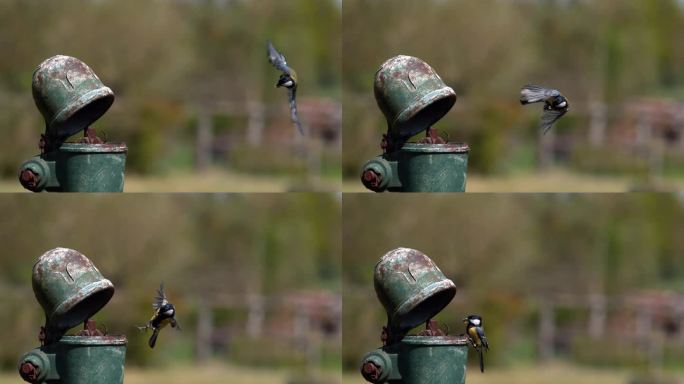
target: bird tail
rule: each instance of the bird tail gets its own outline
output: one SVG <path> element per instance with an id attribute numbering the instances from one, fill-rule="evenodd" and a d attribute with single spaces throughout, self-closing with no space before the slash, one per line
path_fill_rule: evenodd
<path id="1" fill-rule="evenodd" d="M 479 357 L 480 369 L 483 374 L 484 372 L 484 361 L 482 348 L 480 348 L 479 353 Z"/>
<path id="2" fill-rule="evenodd" d="M 150 348 L 154 348 L 155 344 L 156 344 L 157 338 L 159 334 L 159 329 L 154 329 L 153 333 L 150 338 L 148 342 L 148 344 Z"/>
<path id="3" fill-rule="evenodd" d="M 521 104 L 524 105 L 532 103 L 536 103 L 544 101 L 546 97 L 546 89 L 542 87 L 535 85 L 526 85 L 521 89 L 521 93 L 520 100 Z"/>
<path id="4" fill-rule="evenodd" d="M 305 135 L 300 121 L 298 117 L 296 102 L 296 88 L 288 88 L 291 114 L 291 120 L 296 126 L 301 135 Z"/>

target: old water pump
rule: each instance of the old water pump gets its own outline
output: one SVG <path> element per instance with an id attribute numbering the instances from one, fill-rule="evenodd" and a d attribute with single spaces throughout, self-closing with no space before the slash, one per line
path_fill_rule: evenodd
<path id="1" fill-rule="evenodd" d="M 430 66 L 418 58 L 407 56 L 396 56 L 383 63 L 375 76 L 374 88 L 376 101 L 386 118 L 388 127 L 381 144 L 383 154 L 367 162 L 363 167 L 361 178 L 365 187 L 376 192 L 388 191 L 399 192 L 464 192 L 465 188 L 469 148 L 467 144 L 450 143 L 438 136 L 432 125 L 441 119 L 455 104 L 457 96 L 454 90 L 446 85 Z M 427 136 L 418 142 L 412 143 L 406 142 L 412 137 L 424 131 Z"/>
<path id="2" fill-rule="evenodd" d="M 75 250 L 63 248 L 55 248 L 42 255 L 33 267 L 32 283 L 36 298 L 44 310 L 46 319 L 39 335 L 41 346 L 25 354 L 19 361 L 19 373 L 24 380 L 31 383 L 52 384 L 119 384 L 123 383 L 125 355 L 127 341 L 125 336 L 110 336 L 97 329 L 95 322 L 89 319 L 108 303 L 114 293 L 114 285 L 104 277 L 88 258 Z M 65 335 L 66 331 L 80 324 L 85 324 L 84 329 L 73 335 Z"/>
<path id="3" fill-rule="evenodd" d="M 41 153 L 22 164 L 19 171 L 19 180 L 23 187 L 34 192 L 44 191 L 59 192 L 123 192 L 125 164 L 127 149 L 125 144 L 106 143 L 95 135 L 95 131 L 90 126 L 104 114 L 114 102 L 114 94 L 84 62 L 72 57 L 59 55 L 50 58 L 41 63 L 34 72 L 32 85 L 33 97 L 37 107 L 45 119 L 45 132 L 41 136 L 39 146 Z M 76 142 L 64 142 L 70 137 L 80 132 L 84 133 L 83 138 Z"/>
<path id="4" fill-rule="evenodd" d="M 383 328 L 382 339 L 384 346 L 366 355 L 362 360 L 361 371 L 364 378 L 371 383 L 432 384 L 464 384 L 468 349 L 467 336 L 450 336 L 438 328 L 435 321 L 430 320 L 452 300 L 456 293 L 456 287 L 426 255 L 414 249 L 399 248 L 386 253 L 375 267 L 374 280 L 376 293 L 387 313 L 387 325 Z M 426 329 L 416 335 L 408 335 L 409 330 L 426 323 Z"/>

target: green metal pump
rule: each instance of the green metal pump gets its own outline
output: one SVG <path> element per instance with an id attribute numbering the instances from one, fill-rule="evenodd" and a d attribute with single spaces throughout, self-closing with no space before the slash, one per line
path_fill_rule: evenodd
<path id="1" fill-rule="evenodd" d="M 41 153 L 22 164 L 19 171 L 19 182 L 27 189 L 34 192 L 44 191 L 59 192 L 123 192 L 125 164 L 127 149 L 125 144 L 106 143 L 96 137 L 94 131 L 89 126 L 97 120 L 110 108 L 114 101 L 114 94 L 84 62 L 72 57 L 59 55 L 50 58 L 41 63 L 34 72 L 32 86 L 34 100 L 45 120 L 46 127 L 39 144 Z M 78 142 L 65 144 L 65 140 L 83 130 L 85 136 Z"/>
<path id="2" fill-rule="evenodd" d="M 457 100 L 457 96 L 453 89 L 447 86 L 429 65 L 420 59 L 409 56 L 396 56 L 383 63 L 375 75 L 374 87 L 376 100 L 387 121 L 388 128 L 382 142 L 383 154 L 367 162 L 363 167 L 361 179 L 365 187 L 376 192 L 388 191 L 399 192 L 465 192 L 465 186 L 469 148 L 467 144 L 449 143 L 440 138 L 431 127 L 451 109 Z M 407 143 L 407 140 L 421 132 L 427 132 L 426 138 L 416 143 Z"/>
<path id="3" fill-rule="evenodd" d="M 376 292 L 387 313 L 387 326 L 383 328 L 382 339 L 384 346 L 366 355 L 362 360 L 361 373 L 366 380 L 372 383 L 412 384 L 464 384 L 468 349 L 468 341 L 465 335 L 453 336 L 445 335 L 431 318 L 441 311 L 453 299 L 457 290 L 455 284 L 445 276 L 429 257 L 415 249 L 399 248 L 386 253 L 375 267 L 374 279 Z M 427 324 L 426 329 L 416 335 L 407 335 L 409 331 L 423 323 Z"/>
<path id="4" fill-rule="evenodd" d="M 45 310 L 46 322 L 39 335 L 41 346 L 27 353 L 19 360 L 19 374 L 28 383 L 53 384 L 123 384 L 125 356 L 127 340 L 124 336 L 109 336 L 98 330 L 94 321 L 88 319 L 105 306 L 114 294 L 114 285 L 103 276 L 87 257 L 75 250 L 63 248 L 55 248 L 42 255 L 34 266 L 32 279 L 34 292 L 37 300 Z M 74 335 L 64 336 L 68 330 L 83 323 L 86 327 Z"/>

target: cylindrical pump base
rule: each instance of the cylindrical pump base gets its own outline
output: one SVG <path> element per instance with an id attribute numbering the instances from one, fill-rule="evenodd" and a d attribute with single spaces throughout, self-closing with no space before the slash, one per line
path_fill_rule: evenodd
<path id="1" fill-rule="evenodd" d="M 34 192 L 38 192 L 44 190 L 52 192 L 122 192 L 124 185 L 125 164 L 127 149 L 126 144 L 108 144 L 63 143 L 57 150 L 33 158 L 24 163 L 19 170 L 19 179 L 24 187 Z"/>
<path id="2" fill-rule="evenodd" d="M 33 350 L 22 357 L 19 364 L 19 371 L 24 380 L 32 383 L 51 384 L 123 384 L 126 347 L 127 342 L 125 336 L 64 336 L 56 343 Z"/>
<path id="3" fill-rule="evenodd" d="M 458 144 L 452 143 L 440 144 L 406 143 L 400 150 L 390 154 L 385 154 L 369 161 L 365 164 L 362 170 L 361 180 L 366 188 L 376 192 L 382 192 L 386 190 L 393 192 L 465 192 L 469 149 L 468 144 Z"/>

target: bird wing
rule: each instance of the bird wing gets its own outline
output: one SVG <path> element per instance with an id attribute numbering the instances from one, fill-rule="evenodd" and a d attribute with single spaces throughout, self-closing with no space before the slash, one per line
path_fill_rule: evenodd
<path id="1" fill-rule="evenodd" d="M 296 103 L 296 88 L 288 88 L 288 96 L 290 104 L 291 118 L 292 121 L 296 126 L 301 135 L 305 135 L 300 121 L 298 115 Z"/>
<path id="2" fill-rule="evenodd" d="M 542 102 L 546 100 L 551 97 L 560 96 L 561 94 L 559 91 L 551 88 L 547 88 L 535 85 L 525 85 L 521 90 L 520 101 L 522 105 L 532 103 Z"/>
<path id="3" fill-rule="evenodd" d="M 483 349 L 488 350 L 488 342 L 483 330 L 481 327 L 478 327 L 477 330 L 478 335 L 480 339 Z"/>
<path id="4" fill-rule="evenodd" d="M 560 110 L 552 109 L 545 109 L 541 117 L 540 128 L 545 135 L 552 126 L 553 126 L 555 122 L 567 113 L 567 109 Z"/>
<path id="5" fill-rule="evenodd" d="M 283 54 L 276 50 L 272 44 L 270 39 L 267 44 L 268 47 L 267 52 L 268 58 L 270 63 L 276 68 L 287 74 L 291 74 L 291 71 L 287 64 L 286 60 Z"/>
<path id="6" fill-rule="evenodd" d="M 170 321 L 171 327 L 179 331 L 182 331 L 182 329 L 179 324 L 177 320 L 175 318 L 171 318 Z"/>
<path id="7" fill-rule="evenodd" d="M 163 281 L 160 285 L 159 289 L 157 289 L 157 294 L 155 297 L 155 301 L 153 304 L 153 308 L 158 309 L 164 305 L 165 305 L 169 302 L 168 301 L 165 294 Z"/>

